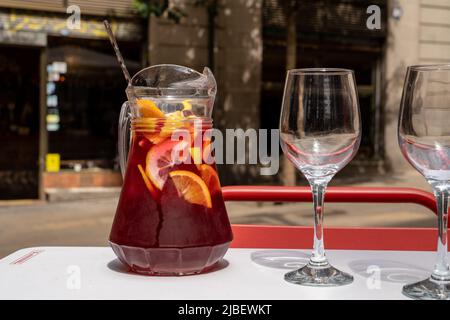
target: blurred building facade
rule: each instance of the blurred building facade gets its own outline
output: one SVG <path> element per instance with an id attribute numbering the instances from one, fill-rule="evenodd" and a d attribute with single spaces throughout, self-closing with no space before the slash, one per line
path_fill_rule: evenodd
<path id="1" fill-rule="evenodd" d="M 397 125 L 397 117 L 400 103 L 402 88 L 407 66 L 419 64 L 450 64 L 450 0 L 403 0 L 401 1 L 390 1 L 390 13 L 394 9 L 396 3 L 401 8 L 402 16 L 398 19 L 389 18 L 388 23 L 389 36 L 386 43 L 384 55 L 383 95 L 384 115 L 383 125 L 384 131 L 384 139 L 385 161 L 391 172 L 400 173 L 411 169 L 410 165 L 405 161 L 399 150 L 396 137 Z"/>
<path id="2" fill-rule="evenodd" d="M 186 65 L 199 70 L 208 65 L 212 67 L 219 87 L 214 116 L 215 126 L 219 128 L 277 128 L 285 75 L 286 55 L 286 18 L 279 0 L 218 0 L 215 12 L 201 6 L 190 5 L 188 1 L 175 1 L 187 14 L 178 24 L 165 18 L 152 18 L 148 21 L 136 15 L 132 8 L 132 0 L 99 1 L 45 0 L 12 1 L 0 0 L 0 73 L 4 82 L 0 94 L 0 130 L 5 140 L 1 152 L 8 155 L 0 160 L 0 192 L 7 197 L 43 197 L 47 188 L 59 188 L 121 185 L 116 163 L 117 122 L 120 105 L 124 99 L 124 83 L 101 23 L 106 16 L 111 22 L 132 73 L 147 64 L 172 63 Z M 402 159 L 397 143 L 396 122 L 403 81 L 407 65 L 422 63 L 450 63 L 450 3 L 446 0 L 379 0 L 365 1 L 335 0 L 300 1 L 297 29 L 297 67 L 334 67 L 353 68 L 356 73 L 364 129 L 362 145 L 358 156 L 342 175 L 407 171 L 409 165 Z M 279 177 L 261 177 L 257 166 L 241 165 L 221 166 L 223 184 L 276 183 Z M 367 29 L 367 7 L 376 4 L 381 10 L 381 29 Z M 69 5 L 78 5 L 81 10 L 81 29 L 71 29 L 66 26 L 69 15 L 66 10 Z M 45 158 L 48 153 L 61 155 L 61 169 L 58 173 L 46 172 Z"/>
<path id="3" fill-rule="evenodd" d="M 444 0 L 301 0 L 297 17 L 297 67 L 337 67 L 354 69 L 357 81 L 363 127 L 363 138 L 357 157 L 345 168 L 340 176 L 355 176 L 366 177 L 372 174 L 400 174 L 412 168 L 401 155 L 397 142 L 397 119 L 404 77 L 408 65 L 423 64 L 450 63 L 450 1 Z M 214 54 L 216 63 L 214 69 L 219 85 L 219 94 L 214 121 L 219 128 L 277 128 L 285 77 L 286 55 L 286 14 L 283 10 L 283 1 L 277 0 L 252 1 L 248 0 L 224 1 L 219 2 L 215 31 Z M 189 15 L 177 25 L 162 19 L 154 21 L 149 29 L 155 33 L 150 35 L 151 47 L 158 48 L 151 57 L 155 63 L 169 62 L 201 67 L 208 64 L 208 18 L 205 10 L 187 8 Z M 280 182 L 278 177 L 260 177 L 255 166 L 236 166 L 221 168 L 231 174 L 223 174 L 222 181 L 227 184 Z M 380 28 L 369 29 L 366 24 L 373 11 L 366 11 L 372 4 L 380 7 Z"/>
<path id="4" fill-rule="evenodd" d="M 0 131 L 3 138 L 1 150 L 3 155 L 0 161 L 0 198 L 44 198 L 45 189 L 120 185 L 121 179 L 115 167 L 117 131 L 117 120 L 121 102 L 125 100 L 123 79 L 114 56 L 102 22 L 105 16 L 111 20 L 113 28 L 119 40 L 128 65 L 132 72 L 141 69 L 145 38 L 145 27 L 131 10 L 131 1 L 60 1 L 56 0 L 38 1 L 2 1 L 0 3 L 0 78 L 2 83 L 0 91 Z M 80 7 L 81 20 L 77 21 L 78 7 L 69 7 L 74 4 Z"/>

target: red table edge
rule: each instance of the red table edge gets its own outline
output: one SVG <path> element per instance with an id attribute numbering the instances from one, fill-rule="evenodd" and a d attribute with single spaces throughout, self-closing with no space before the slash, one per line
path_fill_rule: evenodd
<path id="1" fill-rule="evenodd" d="M 325 228 L 324 233 L 325 246 L 329 249 L 372 250 L 436 251 L 437 239 L 437 231 L 432 228 L 361 228 L 357 227 L 351 228 Z M 277 226 L 249 225 L 232 225 L 234 237 L 232 248 L 266 248 L 307 249 L 312 248 L 313 232 L 313 227 Z M 420 205 L 436 213 L 436 202 L 433 194 L 419 189 L 395 187 L 329 187 L 326 192 L 325 201 L 332 202 L 385 203 L 411 203 Z M 228 186 L 222 188 L 224 200 L 229 201 L 304 202 L 311 202 L 312 197 L 310 187 L 258 186 Z"/>
<path id="2" fill-rule="evenodd" d="M 437 230 L 430 228 L 348 228 L 325 228 L 324 233 L 325 248 L 330 249 L 363 250 L 388 250 L 411 251 L 435 251 L 437 243 Z M 234 238 L 231 247 L 236 248 L 305 249 L 311 249 L 313 244 L 313 228 L 300 226 L 277 226 L 255 225 L 232 225 Z"/>

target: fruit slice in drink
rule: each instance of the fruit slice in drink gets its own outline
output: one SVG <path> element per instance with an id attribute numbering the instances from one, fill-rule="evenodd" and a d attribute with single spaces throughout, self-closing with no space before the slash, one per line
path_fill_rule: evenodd
<path id="1" fill-rule="evenodd" d="M 169 173 L 169 175 L 173 182 L 176 188 L 179 197 L 183 199 L 192 204 L 195 204 L 203 206 L 207 208 L 212 208 L 211 196 L 209 192 L 208 188 L 205 182 L 197 175 L 189 171 L 185 170 L 177 170 Z"/>
<path id="2" fill-rule="evenodd" d="M 185 143 L 182 141 L 173 141 L 169 139 L 153 146 L 148 153 L 146 159 L 146 173 L 153 184 L 161 191 L 170 171 L 176 165 L 185 161 L 183 156 Z"/>
<path id="3" fill-rule="evenodd" d="M 221 188 L 219 178 L 215 169 L 211 166 L 207 164 L 201 164 L 197 166 L 199 172 L 202 179 L 205 183 L 210 191 L 211 195 L 213 195 L 216 193 L 221 191 Z"/>
<path id="4" fill-rule="evenodd" d="M 139 163 L 138 165 L 138 169 L 140 172 L 145 184 L 151 195 L 155 200 L 159 200 L 159 196 L 158 192 L 153 185 L 147 176 L 143 168 Z"/>
<path id="5" fill-rule="evenodd" d="M 158 108 L 155 102 L 149 99 L 137 99 L 137 104 L 142 117 L 147 118 L 164 118 L 165 116 L 163 112 Z"/>

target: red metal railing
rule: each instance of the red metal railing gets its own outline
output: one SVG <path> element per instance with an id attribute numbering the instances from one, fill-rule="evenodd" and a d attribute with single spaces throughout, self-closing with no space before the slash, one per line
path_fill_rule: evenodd
<path id="1" fill-rule="evenodd" d="M 437 233 L 435 229 L 429 228 L 326 228 L 324 232 L 327 249 L 380 250 L 425 250 L 430 251 L 436 249 Z M 233 225 L 234 240 L 232 246 L 236 248 L 283 248 L 288 249 L 301 248 L 308 249 L 312 248 L 313 231 L 312 227 L 276 226 L 244 225 Z M 365 203 L 407 203 L 418 204 L 436 213 L 436 205 L 434 195 L 420 189 L 392 187 L 387 188 L 371 187 L 329 187 L 324 200 L 330 202 Z M 310 187 L 256 186 L 229 186 L 222 188 L 224 199 L 228 201 L 255 201 L 278 202 L 312 202 Z"/>
<path id="2" fill-rule="evenodd" d="M 328 187 L 325 196 L 325 202 L 366 203 L 411 203 L 423 206 L 436 213 L 436 201 L 434 195 L 428 192 L 418 189 L 411 188 L 389 187 Z M 228 186 L 222 188 L 222 190 L 225 201 L 255 201 L 278 202 L 312 202 L 312 197 L 310 187 L 260 186 Z"/>

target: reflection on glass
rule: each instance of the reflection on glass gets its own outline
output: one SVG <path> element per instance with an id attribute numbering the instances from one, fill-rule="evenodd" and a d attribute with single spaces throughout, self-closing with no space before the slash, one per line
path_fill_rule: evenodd
<path id="1" fill-rule="evenodd" d="M 407 72 L 399 116 L 398 135 L 400 148 L 404 156 L 416 170 L 420 172 L 431 185 L 437 201 L 438 221 L 438 231 L 437 262 L 430 278 L 404 287 L 402 292 L 407 296 L 418 299 L 450 299 L 450 271 L 447 258 L 447 234 L 448 202 L 450 186 L 450 128 L 449 124 L 450 112 L 450 65 L 437 65 L 435 66 L 417 66 L 409 67 Z"/>
<path id="2" fill-rule="evenodd" d="M 289 273 L 284 277 L 287 281 L 303 285 L 318 286 L 336 286 L 343 285 L 353 282 L 353 277 L 331 266 L 325 255 L 323 235 L 323 218 L 324 196 L 327 185 L 334 175 L 346 165 L 354 157 L 360 144 L 361 132 L 359 107 L 354 76 L 352 70 L 336 69 L 299 69 L 289 71 L 285 86 L 280 123 L 281 144 L 285 154 L 289 159 L 302 173 L 310 183 L 313 194 L 314 209 L 315 213 L 314 246 L 312 255 L 307 265 L 295 271 Z"/>

